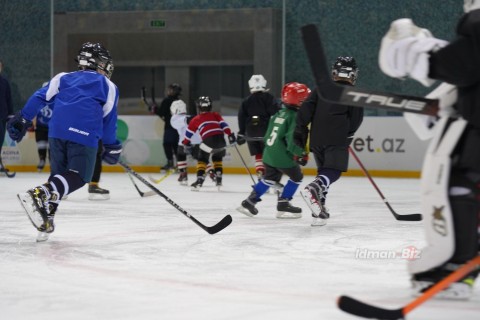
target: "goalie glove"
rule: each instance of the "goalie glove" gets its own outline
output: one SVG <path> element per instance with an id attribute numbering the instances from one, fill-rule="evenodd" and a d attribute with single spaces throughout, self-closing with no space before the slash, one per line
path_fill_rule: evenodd
<path id="1" fill-rule="evenodd" d="M 429 69 L 429 52 L 437 50 L 447 45 L 447 41 L 434 38 L 429 30 L 420 28 L 413 23 L 411 19 L 399 19 L 392 22 L 389 30 L 382 39 L 379 55 L 379 65 L 382 71 L 390 77 L 399 78 L 409 77 L 418 81 L 428 87 L 435 81 L 428 77 Z"/>

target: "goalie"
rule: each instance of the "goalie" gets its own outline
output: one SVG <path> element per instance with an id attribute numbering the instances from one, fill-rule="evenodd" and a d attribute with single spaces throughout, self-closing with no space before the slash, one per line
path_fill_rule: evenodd
<path id="1" fill-rule="evenodd" d="M 400 19 L 392 22 L 390 29 L 382 40 L 379 56 L 380 67 L 385 74 L 397 78 L 410 77 L 429 87 L 436 79 L 444 82 L 427 97 L 440 99 L 439 119 L 435 122 L 432 131 L 422 130 L 425 139 L 430 132 L 432 139 L 428 149 L 422 170 L 421 201 L 427 247 L 423 249 L 420 259 L 409 262 L 409 271 L 412 275 L 412 282 L 415 292 L 420 293 L 449 274 L 463 264 L 478 255 L 479 247 L 478 231 L 480 207 L 480 41 L 480 0 L 464 0 L 464 14 L 457 25 L 457 37 L 450 43 L 433 37 L 429 30 L 417 27 L 410 19 Z M 474 282 L 478 274 L 478 269 L 439 293 L 442 298 L 465 299 L 470 298 Z M 412 115 L 408 115 L 407 121 L 411 123 L 419 119 Z M 432 119 L 424 118 L 419 121 L 431 125 Z"/>

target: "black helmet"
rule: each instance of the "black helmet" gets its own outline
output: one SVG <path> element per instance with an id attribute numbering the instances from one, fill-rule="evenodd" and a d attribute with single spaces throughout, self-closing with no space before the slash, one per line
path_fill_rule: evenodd
<path id="1" fill-rule="evenodd" d="M 204 112 L 208 112 L 212 110 L 212 103 L 209 97 L 207 96 L 202 96 L 198 98 L 195 103 L 200 113 Z"/>
<path id="2" fill-rule="evenodd" d="M 98 43 L 93 43 L 87 42 L 82 45 L 77 56 L 78 67 L 82 69 L 86 68 L 87 69 L 96 70 L 98 69 L 103 70 L 108 78 L 112 77 L 114 67 L 113 64 L 113 60 L 109 52 L 102 44 Z"/>
<path id="3" fill-rule="evenodd" d="M 177 83 L 170 83 L 167 88 L 169 89 L 169 95 L 177 97 L 180 96 L 182 90 L 181 86 Z"/>
<path id="4" fill-rule="evenodd" d="M 353 57 L 349 57 L 339 56 L 336 60 L 332 66 L 332 77 L 334 81 L 338 82 L 342 82 L 354 85 L 356 81 L 358 73 L 358 68 L 355 60 Z"/>

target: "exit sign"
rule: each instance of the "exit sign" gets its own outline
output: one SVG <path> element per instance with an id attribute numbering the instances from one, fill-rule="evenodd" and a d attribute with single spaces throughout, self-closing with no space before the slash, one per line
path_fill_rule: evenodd
<path id="1" fill-rule="evenodd" d="M 164 20 L 158 19 L 156 20 L 151 20 L 150 23 L 150 27 L 159 28 L 165 28 L 166 26 L 166 21 Z"/>

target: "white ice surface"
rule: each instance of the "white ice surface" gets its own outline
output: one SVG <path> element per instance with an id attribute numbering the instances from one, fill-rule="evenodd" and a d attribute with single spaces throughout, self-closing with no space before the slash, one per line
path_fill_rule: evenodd
<path id="1" fill-rule="evenodd" d="M 141 198 L 125 173 L 103 173 L 101 186 L 111 190 L 111 199 L 107 201 L 89 201 L 86 186 L 62 202 L 56 217 L 56 230 L 47 243 L 35 243 L 36 233 L 16 198 L 16 194 L 44 182 L 48 175 L 33 173 L 18 173 L 14 179 L 0 178 L 0 319 L 16 320 L 67 319 L 197 319 L 231 319 L 316 319 L 336 320 L 357 318 L 342 312 L 336 306 L 336 297 L 346 294 L 382 307 L 398 308 L 411 302 L 406 260 L 401 258 L 379 259 L 355 259 L 356 250 L 399 252 L 408 247 L 423 248 L 424 240 L 421 222 L 397 222 L 366 178 L 343 177 L 331 187 L 328 203 L 332 216 L 325 227 L 311 227 L 309 212 L 298 194 L 291 203 L 304 208 L 303 218 L 296 220 L 279 220 L 275 218 L 276 197 L 267 193 L 258 205 L 259 215 L 252 219 L 234 210 L 250 192 L 251 178 L 246 175 L 225 175 L 223 191 L 219 192 L 208 179 L 200 192 L 193 192 L 177 183 L 177 175 L 172 175 L 156 186 L 182 208 L 206 225 L 212 226 L 227 214 L 233 215 L 233 224 L 217 234 L 211 236 L 159 196 Z M 458 319 L 467 320 L 480 319 L 480 291 L 477 283 L 473 300 L 466 302 L 429 301 L 408 314 L 407 319 Z M 401 213 L 419 213 L 419 181 L 415 179 L 374 179 L 396 212 Z M 302 186 L 313 178 L 307 175 Z M 143 191 L 150 190 L 137 181 Z"/>

